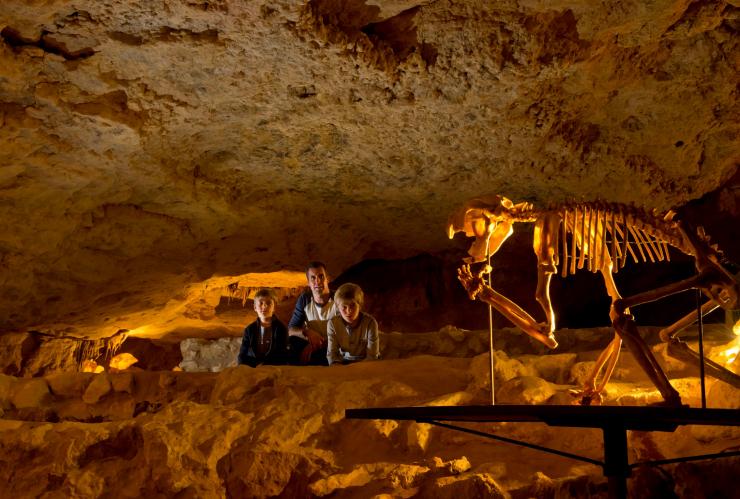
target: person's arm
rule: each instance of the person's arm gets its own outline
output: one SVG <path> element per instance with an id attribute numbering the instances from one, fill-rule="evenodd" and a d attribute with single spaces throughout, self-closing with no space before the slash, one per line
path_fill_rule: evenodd
<path id="1" fill-rule="evenodd" d="M 272 320 L 272 334 L 273 344 L 268 357 L 265 362 L 274 365 L 283 365 L 288 363 L 289 359 L 289 348 L 288 331 L 285 325 L 273 315 Z"/>
<path id="2" fill-rule="evenodd" d="M 336 330 L 334 326 L 334 321 L 330 320 L 328 323 L 327 332 L 327 360 L 329 365 L 341 365 L 341 357 L 339 353 L 339 347 L 337 341 L 336 334 Z"/>
<path id="3" fill-rule="evenodd" d="M 297 299 L 293 314 L 288 325 L 288 332 L 290 336 L 297 336 L 304 337 L 304 331 L 306 327 L 307 317 L 305 311 L 308 295 L 304 293 Z"/>
<path id="4" fill-rule="evenodd" d="M 324 340 L 323 335 L 319 332 L 309 328 L 307 324 L 307 317 L 305 308 L 312 298 L 309 293 L 304 293 L 298 299 L 291 319 L 289 323 L 288 330 L 290 336 L 297 336 L 306 339 L 311 345 L 315 349 L 321 348 L 324 344 Z"/>
<path id="5" fill-rule="evenodd" d="M 378 329 L 378 325 L 376 320 L 372 317 L 370 317 L 370 321 L 368 327 L 367 342 L 367 349 L 366 360 L 378 360 L 380 357 L 380 346 Z"/>
<path id="6" fill-rule="evenodd" d="M 255 367 L 256 365 L 255 359 L 250 355 L 251 341 L 251 334 L 249 330 L 249 325 L 244 330 L 242 341 L 240 349 L 237 360 L 238 365 L 248 365 L 251 367 Z"/>

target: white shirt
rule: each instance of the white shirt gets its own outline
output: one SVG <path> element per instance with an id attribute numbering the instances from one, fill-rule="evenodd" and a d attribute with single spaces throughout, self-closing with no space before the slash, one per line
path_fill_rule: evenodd
<path id="1" fill-rule="evenodd" d="M 307 323 L 309 328 L 318 331 L 326 338 L 327 334 L 327 322 L 338 314 L 337 313 L 333 298 L 331 298 L 323 305 L 317 304 L 312 296 L 309 304 L 307 304 L 304 310 L 307 318 Z"/>

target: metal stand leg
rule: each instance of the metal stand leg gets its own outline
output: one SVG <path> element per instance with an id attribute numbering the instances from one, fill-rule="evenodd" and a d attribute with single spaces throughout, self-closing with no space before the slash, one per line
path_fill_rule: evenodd
<path id="1" fill-rule="evenodd" d="M 615 425 L 612 425 L 603 427 L 604 445 L 604 474 L 608 479 L 608 497 L 611 499 L 627 499 L 627 478 L 631 475 L 631 470 L 628 462 L 627 441 L 627 430 L 623 426 Z"/>
<path id="2" fill-rule="evenodd" d="M 697 312 L 698 329 L 699 339 L 700 373 L 701 401 L 701 407 L 706 410 L 706 399 L 705 376 L 704 348 L 703 337 L 703 321 L 701 303 L 701 296 L 702 298 L 701 290 L 697 288 L 696 290 Z"/>

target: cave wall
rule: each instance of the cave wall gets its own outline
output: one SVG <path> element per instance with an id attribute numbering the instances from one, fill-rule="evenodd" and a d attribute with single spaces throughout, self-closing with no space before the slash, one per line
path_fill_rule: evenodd
<path id="1" fill-rule="evenodd" d="M 337 275 L 361 260 L 401 259 L 450 249 L 443 230 L 447 214 L 464 200 L 487 191 L 542 204 L 569 199 L 606 199 L 664 209 L 685 204 L 726 185 L 737 170 L 737 6 L 726 1 L 585 2 L 388 1 L 283 0 L 275 2 L 164 0 L 134 4 L 117 0 L 32 2 L 9 0 L 0 4 L 0 191 L 0 328 L 6 332 L 34 325 L 48 332 L 51 323 L 82 323 L 105 304 L 132 308 L 163 306 L 186 286 L 215 276 L 300 268 L 311 259 L 330 261 Z"/>

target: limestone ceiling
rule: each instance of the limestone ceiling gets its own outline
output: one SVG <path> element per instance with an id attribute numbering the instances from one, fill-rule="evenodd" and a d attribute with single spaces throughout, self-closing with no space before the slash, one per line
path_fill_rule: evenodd
<path id="1" fill-rule="evenodd" d="M 88 306 L 90 297 L 123 289 L 167 293 L 214 275 L 301 268 L 308 259 L 327 259 L 335 273 L 364 258 L 405 256 L 448 247 L 443 228 L 448 213 L 462 200 L 487 191 L 543 203 L 571 198 L 602 198 L 662 208 L 679 205 L 720 187 L 736 171 L 738 158 L 737 49 L 738 5 L 720 1 L 421 1 L 57 0 L 2 0 L 0 16 L 0 327 L 8 329 Z"/>

